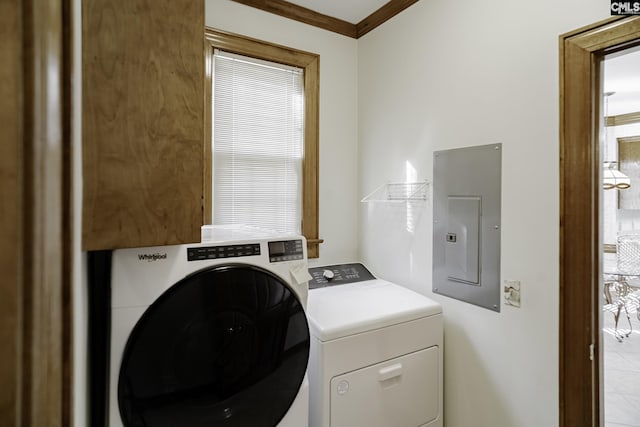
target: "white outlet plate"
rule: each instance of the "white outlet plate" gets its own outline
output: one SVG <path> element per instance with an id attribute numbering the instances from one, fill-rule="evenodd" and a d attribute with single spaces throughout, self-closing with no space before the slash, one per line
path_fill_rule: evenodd
<path id="1" fill-rule="evenodd" d="M 508 305 L 516 307 L 521 307 L 521 285 L 520 281 L 514 280 L 505 280 L 503 290 L 505 305 Z"/>

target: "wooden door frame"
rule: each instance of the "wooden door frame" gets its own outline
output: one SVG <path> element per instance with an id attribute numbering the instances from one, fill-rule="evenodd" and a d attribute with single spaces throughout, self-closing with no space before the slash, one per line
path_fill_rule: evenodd
<path id="1" fill-rule="evenodd" d="M 560 427 L 599 426 L 601 421 L 600 371 L 602 351 L 600 347 L 600 255 L 602 248 L 599 235 L 599 204 L 601 164 L 599 145 L 601 76 L 600 63 L 605 54 L 624 49 L 640 37 L 640 17 L 609 19 L 560 36 L 560 266 L 559 401 Z"/>
<path id="2" fill-rule="evenodd" d="M 2 79 L 0 102 L 0 123 L 2 130 L 0 148 L 0 226 L 0 264 L 3 277 L 0 281 L 0 407 L 0 426 L 72 426 L 72 279 L 73 253 L 72 249 L 71 80 L 71 0 L 7 0 L 0 9 L 0 75 Z"/>

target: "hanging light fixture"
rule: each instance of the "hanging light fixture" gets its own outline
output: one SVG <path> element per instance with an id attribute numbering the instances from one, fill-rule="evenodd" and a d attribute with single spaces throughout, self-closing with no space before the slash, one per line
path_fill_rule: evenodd
<path id="1" fill-rule="evenodd" d="M 616 161 L 604 161 L 603 182 L 603 189 L 607 190 L 616 188 L 619 189 L 628 189 L 631 185 L 630 178 L 619 170 Z"/>
<path id="2" fill-rule="evenodd" d="M 603 190 L 616 189 L 628 189 L 631 185 L 630 178 L 619 170 L 617 161 L 606 160 L 602 163 L 604 167 L 603 172 Z M 605 98 L 605 116 L 604 125 L 605 135 L 604 146 L 605 158 L 607 155 L 609 142 L 607 121 L 608 115 L 608 109 L 609 97 L 616 92 L 607 92 L 604 94 Z"/>

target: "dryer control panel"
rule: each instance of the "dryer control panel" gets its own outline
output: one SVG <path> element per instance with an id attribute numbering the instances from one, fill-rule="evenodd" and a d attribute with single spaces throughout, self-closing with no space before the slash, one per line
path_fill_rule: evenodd
<path id="1" fill-rule="evenodd" d="M 313 289 L 318 288 L 336 285 L 352 283 L 369 280 L 374 280 L 375 278 L 361 263 L 351 263 L 349 264 L 344 264 L 310 268 L 309 269 L 312 279 L 309 283 L 309 289 Z"/>

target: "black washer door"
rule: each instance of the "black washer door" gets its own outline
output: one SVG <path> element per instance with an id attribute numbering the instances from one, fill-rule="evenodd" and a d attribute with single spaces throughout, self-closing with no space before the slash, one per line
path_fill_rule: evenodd
<path id="1" fill-rule="evenodd" d="M 204 270 L 187 277 L 170 288 L 147 309 L 131 333 L 124 352 L 118 381 L 118 402 L 124 426 L 165 427 L 274 427 L 283 418 L 297 395 L 306 371 L 309 353 L 309 330 L 303 307 L 294 292 L 280 279 L 268 271 L 248 265 L 229 265 Z"/>

